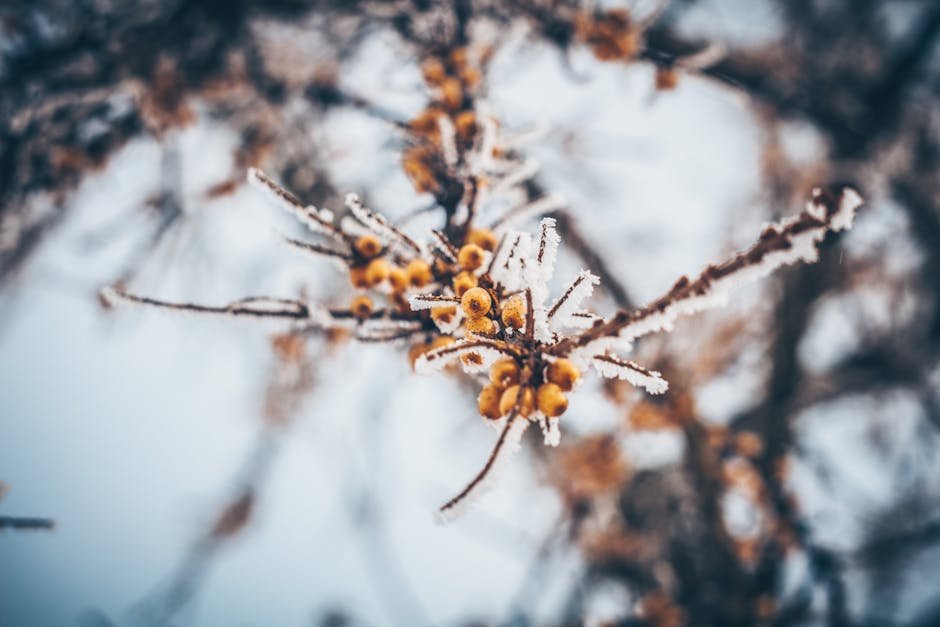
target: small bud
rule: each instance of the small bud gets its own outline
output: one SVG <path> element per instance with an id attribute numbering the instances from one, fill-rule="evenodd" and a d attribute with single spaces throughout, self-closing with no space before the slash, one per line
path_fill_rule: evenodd
<path id="1" fill-rule="evenodd" d="M 379 239 L 373 235 L 363 235 L 357 239 L 354 245 L 357 252 L 364 257 L 370 259 L 375 257 L 381 253 L 382 249 L 382 245 Z"/>
<path id="2" fill-rule="evenodd" d="M 490 373 L 490 379 L 493 384 L 504 388 L 519 383 L 519 368 L 514 359 L 507 358 L 495 362 L 491 368 Z"/>
<path id="3" fill-rule="evenodd" d="M 494 251 L 498 243 L 498 239 L 494 233 L 488 229 L 484 229 L 474 229 L 470 231 L 467 237 L 467 242 L 476 245 L 485 250 L 490 252 Z"/>
<path id="4" fill-rule="evenodd" d="M 679 73 L 677 69 L 673 67 L 663 67 L 661 66 L 656 68 L 655 77 L 655 86 L 657 90 L 663 91 L 667 91 L 675 89 L 678 83 L 679 77 Z"/>
<path id="5" fill-rule="evenodd" d="M 388 278 L 390 270 L 388 262 L 381 258 L 376 258 L 369 262 L 366 268 L 366 278 L 370 286 L 376 285 Z"/>
<path id="6" fill-rule="evenodd" d="M 568 401 L 561 388 L 556 383 L 545 383 L 538 388 L 537 393 L 537 406 L 540 412 L 549 417 L 555 417 L 559 416 L 565 412 L 568 406 Z"/>
<path id="7" fill-rule="evenodd" d="M 465 245 L 461 248 L 458 254 L 458 264 L 465 270 L 472 271 L 481 267 L 484 262 L 484 250 L 476 244 L 470 244 Z"/>
<path id="8" fill-rule="evenodd" d="M 500 398 L 499 409 L 501 415 L 509 414 L 513 409 L 517 407 L 517 400 L 519 404 L 518 409 L 519 416 L 528 417 L 533 411 L 535 406 L 534 401 L 534 395 L 531 387 L 525 387 L 520 401 L 519 396 L 520 385 L 513 385 L 505 390 Z"/>
<path id="9" fill-rule="evenodd" d="M 436 307 L 431 309 L 431 319 L 445 325 L 452 322 L 456 314 L 456 305 L 450 305 L 448 306 Z"/>
<path id="10" fill-rule="evenodd" d="M 485 289 L 478 287 L 474 287 L 467 290 L 463 295 L 461 299 L 461 307 L 469 318 L 480 318 L 486 315 L 491 309 L 492 300 L 489 294 Z"/>
<path id="11" fill-rule="evenodd" d="M 414 259 L 406 266 L 406 272 L 411 285 L 417 287 L 422 287 L 433 281 L 433 276 L 429 264 L 421 259 Z"/>
<path id="12" fill-rule="evenodd" d="M 548 381 L 557 385 L 564 391 L 570 391 L 580 377 L 580 373 L 576 366 L 570 361 L 566 359 L 558 359 L 549 365 L 547 371 L 547 377 Z"/>
<path id="13" fill-rule="evenodd" d="M 466 321 L 464 325 L 467 332 L 479 335 L 484 335 L 486 336 L 495 335 L 498 330 L 497 326 L 493 320 L 484 316 L 485 317 L 471 318 Z"/>
<path id="14" fill-rule="evenodd" d="M 367 278 L 365 267 L 354 267 L 350 269 L 350 280 L 353 286 L 359 288 L 364 288 L 369 287 L 369 282 Z"/>
<path id="15" fill-rule="evenodd" d="M 501 313 L 501 317 L 502 321 L 505 326 L 520 329 L 525 326 L 526 320 L 526 308 L 525 301 L 520 297 L 516 296 L 509 299 L 503 306 Z"/>
<path id="16" fill-rule="evenodd" d="M 478 281 L 476 276 L 469 272 L 464 271 L 455 276 L 453 282 L 453 288 L 457 297 L 462 297 L 465 292 L 470 289 L 477 286 Z"/>
<path id="17" fill-rule="evenodd" d="M 502 414 L 500 410 L 501 399 L 503 392 L 502 388 L 494 385 L 486 385 L 481 391 L 478 397 L 478 409 L 481 415 L 489 419 L 498 419 Z"/>
<path id="18" fill-rule="evenodd" d="M 409 284 L 408 274 L 406 270 L 397 266 L 392 266 L 389 271 L 388 278 L 393 291 L 397 293 L 406 290 Z"/>
<path id="19" fill-rule="evenodd" d="M 369 317 L 373 310 L 373 304 L 371 299 L 365 295 L 357 295 L 352 301 L 350 307 L 351 312 L 356 318 L 365 319 Z"/>

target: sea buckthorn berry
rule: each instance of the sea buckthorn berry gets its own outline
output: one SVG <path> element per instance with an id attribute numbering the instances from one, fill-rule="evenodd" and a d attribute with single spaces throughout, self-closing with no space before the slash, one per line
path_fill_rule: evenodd
<path id="1" fill-rule="evenodd" d="M 526 308 L 525 301 L 520 297 L 517 296 L 509 299 L 503 306 L 501 313 L 501 320 L 505 326 L 520 329 L 526 324 Z"/>
<path id="2" fill-rule="evenodd" d="M 373 310 L 373 304 L 371 299 L 365 295 L 358 295 L 352 301 L 350 307 L 351 312 L 356 318 L 365 319 L 369 317 Z"/>
<path id="3" fill-rule="evenodd" d="M 478 397 L 478 409 L 481 415 L 489 419 L 498 419 L 502 414 L 500 411 L 500 403 L 503 392 L 502 388 L 495 385 L 488 385 L 482 388 Z"/>
<path id="4" fill-rule="evenodd" d="M 494 233 L 488 229 L 484 229 L 472 229 L 467 236 L 468 243 L 474 244 L 487 251 L 494 251 L 498 243 L 498 239 Z"/>
<path id="5" fill-rule="evenodd" d="M 458 264 L 465 270 L 472 271 L 477 269 L 483 265 L 484 259 L 484 250 L 479 245 L 471 243 L 463 246 L 459 251 L 458 256 Z"/>
<path id="6" fill-rule="evenodd" d="M 435 349 L 442 348 L 449 345 L 455 343 L 456 339 L 450 336 L 441 335 L 434 338 L 430 345 L 430 349 Z"/>
<path id="7" fill-rule="evenodd" d="M 380 240 L 374 235 L 363 235 L 357 239 L 354 245 L 357 252 L 362 256 L 370 259 L 380 254 L 382 250 L 382 245 Z"/>
<path id="8" fill-rule="evenodd" d="M 421 64 L 422 75 L 426 83 L 430 85 L 439 85 L 446 77 L 446 70 L 443 64 L 439 59 L 433 58 L 429 58 Z"/>
<path id="9" fill-rule="evenodd" d="M 406 175 L 411 181 L 415 190 L 420 193 L 431 191 L 438 187 L 437 177 L 431 167 L 436 153 L 428 146 L 413 146 L 402 153 L 402 166 Z"/>
<path id="10" fill-rule="evenodd" d="M 414 287 L 423 287 L 432 281 L 433 277 L 429 264 L 423 260 L 419 259 L 415 259 L 408 263 L 406 270 L 409 281 Z"/>
<path id="11" fill-rule="evenodd" d="M 500 399 L 499 408 L 501 416 L 508 414 L 516 407 L 518 401 L 518 414 L 524 417 L 529 417 L 535 408 L 534 395 L 531 387 L 525 387 L 520 401 L 519 398 L 520 385 L 513 385 L 505 390 Z"/>
<path id="12" fill-rule="evenodd" d="M 538 410 L 549 417 L 555 417 L 559 416 L 565 412 L 568 406 L 568 401 L 560 386 L 554 383 L 545 383 L 538 388 L 536 396 Z"/>
<path id="13" fill-rule="evenodd" d="M 469 89 L 472 89 L 479 84 L 482 76 L 479 70 L 471 67 L 463 68 L 459 73 L 459 76 L 464 85 Z"/>
<path id="14" fill-rule="evenodd" d="M 468 59 L 468 52 L 466 47 L 456 47 L 450 53 L 450 60 L 453 65 L 459 68 L 466 66 Z"/>
<path id="15" fill-rule="evenodd" d="M 469 318 L 480 318 L 486 315 L 490 310 L 492 304 L 492 300 L 489 294 L 485 289 L 478 287 L 474 287 L 467 290 L 463 295 L 461 299 L 461 307 Z"/>
<path id="16" fill-rule="evenodd" d="M 493 384 L 504 388 L 518 383 L 520 374 L 518 364 L 512 358 L 507 358 L 495 362 L 491 368 L 490 373 L 490 379 Z"/>
<path id="17" fill-rule="evenodd" d="M 580 377 L 580 373 L 576 366 L 570 361 L 566 359 L 558 359 L 549 365 L 547 371 L 547 377 L 548 381 L 557 385 L 564 391 L 570 391 Z"/>
<path id="18" fill-rule="evenodd" d="M 388 262 L 380 258 L 371 260 L 366 269 L 366 278 L 370 286 L 379 284 L 389 277 L 390 269 Z"/>
<path id="19" fill-rule="evenodd" d="M 476 276 L 469 272 L 465 271 L 455 275 L 453 282 L 453 288 L 457 297 L 462 297 L 465 292 L 470 289 L 477 286 L 478 281 Z"/>
<path id="20" fill-rule="evenodd" d="M 477 128 L 475 111 L 468 110 L 458 113 L 454 120 L 454 124 L 458 139 L 465 144 L 471 144 Z"/>
<path id="21" fill-rule="evenodd" d="M 481 335 L 493 335 L 497 332 L 498 328 L 494 321 L 487 317 L 481 317 L 477 318 L 470 318 L 464 324 L 466 332 Z"/>
<path id="22" fill-rule="evenodd" d="M 445 78 L 439 85 L 441 102 L 448 110 L 455 110 L 459 109 L 463 101 L 463 92 L 461 82 L 455 78 Z"/>
<path id="23" fill-rule="evenodd" d="M 359 288 L 364 288 L 369 286 L 369 282 L 366 273 L 366 267 L 354 267 L 350 269 L 350 280 L 353 286 Z"/>
<path id="24" fill-rule="evenodd" d="M 451 305 L 447 306 L 437 307 L 431 309 L 431 318 L 435 321 L 444 324 L 448 324 L 452 322 L 457 312 L 456 305 Z"/>
<path id="25" fill-rule="evenodd" d="M 408 274 L 403 268 L 397 266 L 393 266 L 389 269 L 388 280 L 394 292 L 402 292 L 408 287 L 409 283 Z"/>

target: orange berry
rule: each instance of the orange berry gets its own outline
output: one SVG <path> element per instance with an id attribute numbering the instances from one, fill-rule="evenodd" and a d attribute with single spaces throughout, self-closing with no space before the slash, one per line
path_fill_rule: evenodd
<path id="1" fill-rule="evenodd" d="M 388 278 L 391 286 L 394 292 L 402 292 L 408 287 L 409 283 L 407 271 L 397 266 L 392 266 L 389 271 Z"/>
<path id="2" fill-rule="evenodd" d="M 481 415 L 489 419 L 498 419 L 502 414 L 500 410 L 500 404 L 503 390 L 497 386 L 493 385 L 486 385 L 480 392 L 478 399 L 478 409 Z"/>
<path id="3" fill-rule="evenodd" d="M 370 286 L 376 285 L 388 278 L 390 270 L 388 262 L 381 258 L 376 258 L 369 262 L 369 263 L 366 267 L 366 278 Z"/>
<path id="4" fill-rule="evenodd" d="M 458 254 L 458 264 L 465 270 L 472 271 L 478 269 L 483 265 L 485 256 L 483 248 L 476 244 L 470 244 L 463 245 Z"/>
<path id="5" fill-rule="evenodd" d="M 537 393 L 537 406 L 540 412 L 549 417 L 555 417 L 559 416 L 565 412 L 568 406 L 568 401 L 561 388 L 557 384 L 551 383 L 545 383 L 538 388 Z"/>
<path id="6" fill-rule="evenodd" d="M 526 324 L 526 308 L 525 301 L 520 297 L 516 296 L 508 300 L 503 306 L 501 313 L 501 320 L 505 326 L 520 329 Z"/>
<path id="7" fill-rule="evenodd" d="M 351 301 L 350 309 L 355 318 L 364 319 L 369 317 L 373 310 L 373 304 L 371 299 L 365 295 L 358 295 Z"/>
<path id="8" fill-rule="evenodd" d="M 484 250 L 492 252 L 494 251 L 498 243 L 498 239 L 494 233 L 488 229 L 481 228 L 479 229 L 472 229 L 467 236 L 467 242 L 478 246 Z"/>
<path id="9" fill-rule="evenodd" d="M 477 286 L 478 281 L 476 276 L 469 272 L 465 271 L 455 275 L 453 282 L 453 288 L 457 297 L 462 297 L 465 292 L 470 289 Z"/>
<path id="10" fill-rule="evenodd" d="M 426 83 L 433 86 L 439 85 L 446 77 L 446 70 L 442 62 L 435 58 L 429 58 L 421 64 L 422 75 Z"/>
<path id="11" fill-rule="evenodd" d="M 508 358 L 495 362 L 491 368 L 490 373 L 490 379 L 493 384 L 504 388 L 518 383 L 520 371 L 518 365 L 514 359 Z"/>
<path id="12" fill-rule="evenodd" d="M 353 286 L 359 288 L 364 288 L 369 286 L 369 282 L 367 278 L 365 267 L 352 267 L 350 270 L 350 280 Z"/>
<path id="13" fill-rule="evenodd" d="M 375 257 L 381 253 L 382 247 L 381 241 L 375 235 L 363 235 L 356 240 L 354 247 L 359 254 L 367 258 L 371 258 Z"/>
<path id="14" fill-rule="evenodd" d="M 463 88 L 459 79 L 448 77 L 443 80 L 439 86 L 441 103 L 448 109 L 453 110 L 459 109 L 463 101 Z"/>
<path id="15" fill-rule="evenodd" d="M 549 365 L 547 371 L 547 377 L 548 381 L 557 385 L 564 391 L 570 391 L 580 377 L 580 372 L 576 366 L 570 361 L 566 359 L 558 359 Z"/>
<path id="16" fill-rule="evenodd" d="M 406 267 L 406 272 L 411 285 L 417 287 L 423 287 L 433 280 L 431 269 L 428 263 L 421 259 L 413 259 Z"/>
<path id="17" fill-rule="evenodd" d="M 532 413 L 535 407 L 534 400 L 534 395 L 531 387 L 525 387 L 520 401 L 519 397 L 520 385 L 513 385 L 505 390 L 500 399 L 499 408 L 501 415 L 505 415 L 509 413 L 514 409 L 518 409 L 519 416 L 528 417 Z"/>
<path id="18" fill-rule="evenodd" d="M 475 112 L 471 110 L 461 112 L 455 116 L 454 124 L 458 139 L 465 144 L 471 144 L 477 129 Z"/>
<path id="19" fill-rule="evenodd" d="M 451 323 L 456 315 L 456 305 L 451 305 L 447 306 L 437 307 L 431 309 L 431 319 L 442 324 L 447 324 Z"/>
<path id="20" fill-rule="evenodd" d="M 461 299 L 461 307 L 469 318 L 480 318 L 486 315 L 491 309 L 492 300 L 489 294 L 485 289 L 478 287 L 474 287 L 467 290 L 463 295 Z"/>
<path id="21" fill-rule="evenodd" d="M 465 329 L 467 332 L 479 335 L 493 335 L 497 332 L 498 328 L 493 320 L 484 316 L 485 317 L 471 318 L 464 323 Z"/>

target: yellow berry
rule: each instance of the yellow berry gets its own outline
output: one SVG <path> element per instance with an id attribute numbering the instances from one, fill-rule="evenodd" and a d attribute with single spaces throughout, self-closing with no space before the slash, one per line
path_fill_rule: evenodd
<path id="1" fill-rule="evenodd" d="M 422 287 L 431 282 L 433 278 L 429 264 L 423 260 L 419 259 L 414 259 L 406 266 L 406 271 L 410 284 L 416 287 Z"/>
<path id="2" fill-rule="evenodd" d="M 394 292 L 402 292 L 408 287 L 409 281 L 407 271 L 397 266 L 392 266 L 389 270 L 388 276 L 389 282 Z"/>
<path id="3" fill-rule="evenodd" d="M 498 243 L 498 239 L 494 233 L 488 229 L 479 229 L 474 229 L 470 231 L 467 237 L 467 243 L 474 244 L 487 251 L 494 251 Z"/>
<path id="4" fill-rule="evenodd" d="M 387 261 L 381 258 L 371 260 L 366 267 L 366 278 L 370 286 L 376 285 L 388 278 L 390 271 L 390 267 Z"/>
<path id="5" fill-rule="evenodd" d="M 359 288 L 364 288 L 369 286 L 369 282 L 366 275 L 366 267 L 352 267 L 350 270 L 350 280 L 353 286 Z"/>
<path id="6" fill-rule="evenodd" d="M 525 301 L 520 297 L 517 296 L 509 299 L 503 306 L 501 313 L 501 320 L 505 326 L 520 329 L 526 324 L 526 308 Z"/>
<path id="7" fill-rule="evenodd" d="M 545 383 L 538 388 L 536 396 L 538 410 L 549 417 L 555 417 L 559 416 L 565 412 L 568 406 L 568 401 L 560 386 L 554 383 Z"/>
<path id="8" fill-rule="evenodd" d="M 492 300 L 489 294 L 485 289 L 478 287 L 474 287 L 467 290 L 463 295 L 461 299 L 461 307 L 469 318 L 480 318 L 486 315 L 490 310 L 492 304 Z"/>
<path id="9" fill-rule="evenodd" d="M 431 309 L 431 319 L 442 324 L 447 324 L 451 323 L 456 315 L 456 305 L 451 305 L 447 306 L 437 307 Z"/>
<path id="10" fill-rule="evenodd" d="M 447 77 L 439 84 L 439 93 L 441 102 L 448 110 L 455 110 L 459 109 L 463 101 L 463 89 L 461 83 L 457 78 Z"/>
<path id="11" fill-rule="evenodd" d="M 495 362 L 491 368 L 490 373 L 490 379 L 493 384 L 504 388 L 511 385 L 519 383 L 519 368 L 514 359 L 507 358 Z"/>
<path id="12" fill-rule="evenodd" d="M 502 414 L 500 410 L 500 404 L 503 391 L 501 388 L 495 385 L 486 385 L 481 391 L 478 397 L 478 409 L 481 415 L 489 419 L 498 419 Z"/>
<path id="13" fill-rule="evenodd" d="M 377 256 L 382 251 L 382 245 L 379 239 L 373 235 L 363 235 L 357 239 L 354 245 L 357 252 L 362 256 L 370 259 Z"/>
<path id="14" fill-rule="evenodd" d="M 459 251 L 458 256 L 458 264 L 465 270 L 473 271 L 481 267 L 484 261 L 484 250 L 476 244 L 465 244 Z"/>
<path id="15" fill-rule="evenodd" d="M 350 306 L 350 310 L 355 317 L 361 319 L 366 319 L 372 314 L 373 306 L 371 299 L 365 295 L 359 295 L 353 299 Z"/>
<path id="16" fill-rule="evenodd" d="M 524 417 L 528 417 L 534 411 L 534 395 L 531 387 L 525 387 L 520 401 L 519 397 L 520 385 L 513 385 L 505 390 L 500 399 L 499 408 L 501 416 L 509 413 L 514 409 L 518 409 L 518 414 Z"/>
<path id="17" fill-rule="evenodd" d="M 477 286 L 478 281 L 476 276 L 469 272 L 464 271 L 455 276 L 453 282 L 453 286 L 456 296 L 462 297 L 465 292 L 470 289 Z"/>
<path id="18" fill-rule="evenodd" d="M 570 391 L 580 377 L 580 373 L 576 366 L 570 361 L 566 359 L 559 359 L 549 364 L 547 372 L 547 377 L 548 381 L 557 385 L 564 391 Z"/>
<path id="19" fill-rule="evenodd" d="M 481 317 L 477 318 L 471 318 L 466 321 L 464 325 L 467 332 L 480 335 L 495 335 L 498 329 L 493 320 L 487 317 Z"/>
<path id="20" fill-rule="evenodd" d="M 421 63 L 421 69 L 424 80 L 430 85 L 439 85 L 446 77 L 446 71 L 442 62 L 435 58 L 430 58 Z"/>

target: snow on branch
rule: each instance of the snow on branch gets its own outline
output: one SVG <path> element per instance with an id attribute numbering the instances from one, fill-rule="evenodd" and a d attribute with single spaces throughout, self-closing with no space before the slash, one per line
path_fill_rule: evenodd
<path id="1" fill-rule="evenodd" d="M 459 517 L 466 505 L 476 499 L 491 486 L 494 479 L 505 466 L 511 454 L 519 449 L 521 445 L 521 440 L 529 424 L 529 420 L 519 417 L 515 411 L 509 415 L 493 449 L 480 472 L 455 496 L 439 508 L 438 513 L 440 522 L 449 522 Z"/>
<path id="2" fill-rule="evenodd" d="M 466 372 L 477 372 L 487 369 L 492 363 L 501 358 L 508 357 L 516 357 L 519 353 L 514 347 L 502 341 L 474 336 L 468 339 L 460 340 L 446 346 L 429 351 L 421 355 L 416 361 L 414 367 L 415 373 L 426 374 L 442 369 L 459 358 Z"/>
<path id="3" fill-rule="evenodd" d="M 247 170 L 247 181 L 255 188 L 259 190 L 275 204 L 294 216 L 308 228 L 311 232 L 327 236 L 348 248 L 349 242 L 348 237 L 334 225 L 332 212 L 325 209 L 319 210 L 311 205 L 306 206 L 295 196 L 277 184 L 260 169 L 252 167 Z"/>
<path id="4" fill-rule="evenodd" d="M 662 394 L 668 390 L 668 382 L 662 377 L 661 373 L 647 369 L 631 361 L 621 359 L 606 354 L 593 356 L 593 364 L 598 374 L 606 378 L 614 378 L 628 381 L 631 385 L 644 388 L 651 394 Z"/>
<path id="5" fill-rule="evenodd" d="M 798 215 L 767 226 L 753 246 L 718 265 L 710 265 L 694 279 L 683 277 L 664 295 L 646 306 L 632 311 L 622 310 L 606 323 L 595 326 L 579 335 L 565 340 L 553 347 L 553 354 L 585 353 L 598 354 L 613 346 L 630 344 L 634 339 L 650 333 L 671 329 L 679 315 L 688 315 L 726 303 L 729 292 L 739 285 L 759 279 L 781 267 L 802 261 L 810 264 L 818 259 L 818 245 L 829 231 L 842 231 L 851 227 L 856 211 L 864 202 L 855 190 L 846 187 L 836 192 L 816 189 L 803 212 Z"/>
<path id="6" fill-rule="evenodd" d="M 120 302 L 186 313 L 258 318 L 303 320 L 311 317 L 311 309 L 307 304 L 299 300 L 262 297 L 249 297 L 221 306 L 211 306 L 192 303 L 165 301 L 128 293 L 115 286 L 107 286 L 99 293 L 106 304 L 114 305 Z"/>
<path id="7" fill-rule="evenodd" d="M 359 222 L 377 234 L 403 245 L 421 256 L 422 250 L 418 243 L 402 231 L 389 222 L 384 216 L 365 207 L 357 194 L 349 193 L 345 199 L 347 207 Z"/>

